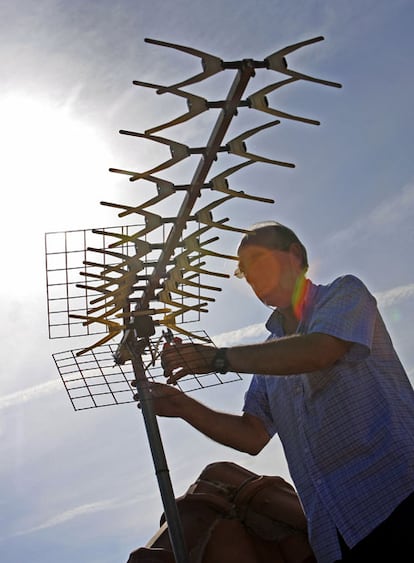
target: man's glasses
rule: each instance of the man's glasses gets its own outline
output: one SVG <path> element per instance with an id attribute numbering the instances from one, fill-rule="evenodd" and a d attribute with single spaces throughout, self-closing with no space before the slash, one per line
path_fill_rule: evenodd
<path id="1" fill-rule="evenodd" d="M 254 268 L 264 271 L 266 267 L 267 262 L 274 251 L 285 251 L 289 249 L 264 249 L 263 247 L 263 251 L 257 254 L 250 257 L 248 261 L 242 265 L 240 261 L 238 266 L 234 272 L 234 276 L 238 278 L 238 279 L 242 279 L 246 277 L 246 272 L 250 271 Z"/>

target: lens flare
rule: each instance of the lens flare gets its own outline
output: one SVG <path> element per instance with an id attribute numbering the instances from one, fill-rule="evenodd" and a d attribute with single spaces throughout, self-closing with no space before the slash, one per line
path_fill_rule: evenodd
<path id="1" fill-rule="evenodd" d="M 303 315 L 303 312 L 309 287 L 309 280 L 302 276 L 298 280 L 295 287 L 292 298 L 292 305 L 294 313 L 297 319 L 301 319 Z"/>

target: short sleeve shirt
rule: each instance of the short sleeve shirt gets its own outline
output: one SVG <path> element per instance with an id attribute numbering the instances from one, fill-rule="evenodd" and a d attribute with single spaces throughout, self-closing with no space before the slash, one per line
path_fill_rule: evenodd
<path id="1" fill-rule="evenodd" d="M 351 548 L 384 520 L 414 489 L 414 391 L 394 349 L 373 297 L 358 278 L 347 274 L 328 285 L 315 285 L 309 281 L 299 329 L 299 334 L 324 333 L 352 343 L 348 352 L 329 369 L 310 373 L 285 376 L 254 375 L 245 397 L 244 411 L 261 419 L 270 435 L 278 434 L 283 446 L 291 475 L 307 516 L 310 541 L 319 563 L 330 563 L 341 558 L 337 529 Z M 276 309 L 266 325 L 273 339 L 284 336 L 280 314 Z"/>

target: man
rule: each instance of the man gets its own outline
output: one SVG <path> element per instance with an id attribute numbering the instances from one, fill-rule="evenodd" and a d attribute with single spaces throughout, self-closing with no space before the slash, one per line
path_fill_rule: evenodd
<path id="1" fill-rule="evenodd" d="M 274 310 L 267 323 L 270 336 L 265 343 L 219 349 L 209 346 L 193 344 L 177 344 L 164 349 L 162 360 L 168 382 L 173 384 L 186 375 L 229 370 L 244 373 L 255 373 L 247 391 L 242 416 L 216 412 L 168 385 L 152 384 L 151 389 L 155 411 L 159 416 L 180 417 L 214 440 L 241 451 L 254 455 L 260 452 L 274 434 L 278 433 L 283 445 L 291 475 L 307 516 L 310 541 L 319 562 L 350 561 L 412 561 L 414 557 L 414 392 L 393 347 L 373 297 L 358 278 L 346 275 L 325 286 L 314 284 L 305 277 L 308 265 L 306 249 L 292 230 L 277 223 L 265 223 L 254 227 L 242 240 L 238 250 L 239 262 L 238 275 L 245 278 L 258 298 Z"/>

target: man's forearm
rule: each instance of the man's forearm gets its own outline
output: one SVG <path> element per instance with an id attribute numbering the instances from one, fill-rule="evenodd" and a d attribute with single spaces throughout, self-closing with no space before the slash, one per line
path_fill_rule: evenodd
<path id="1" fill-rule="evenodd" d="M 253 455 L 258 453 L 269 439 L 265 431 L 260 428 L 260 425 L 252 426 L 244 416 L 229 414 L 215 411 L 187 396 L 186 397 L 186 404 L 180 415 L 182 419 L 202 433 L 213 440 L 222 444 Z"/>
<path id="2" fill-rule="evenodd" d="M 331 365 L 347 351 L 349 344 L 328 335 L 317 333 L 306 335 L 297 335 L 257 344 L 232 347 L 227 349 L 227 358 L 232 371 L 244 373 L 254 373 L 268 375 L 288 375 L 302 373 L 308 373 L 322 369 Z"/>
<path id="3" fill-rule="evenodd" d="M 288 375 L 313 372 L 328 368 L 341 358 L 347 351 L 352 344 L 329 335 L 320 333 L 313 333 L 306 335 L 295 335 L 268 341 L 260 344 L 246 345 L 231 347 L 227 349 L 227 368 L 231 371 L 243 373 L 253 373 L 267 375 Z M 217 352 L 215 347 L 192 343 L 190 344 L 183 344 L 168 348 L 163 353 L 162 360 L 165 374 L 168 383 L 175 383 L 185 375 L 192 374 L 209 373 L 215 369 L 214 359 Z"/>

